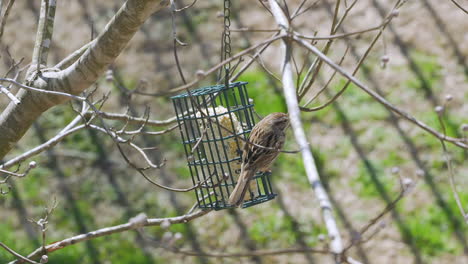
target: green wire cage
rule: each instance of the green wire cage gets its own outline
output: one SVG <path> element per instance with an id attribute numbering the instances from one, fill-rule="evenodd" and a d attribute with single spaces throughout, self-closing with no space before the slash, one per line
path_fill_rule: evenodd
<path id="1" fill-rule="evenodd" d="M 241 156 L 244 143 L 248 138 L 249 134 L 255 123 L 253 113 L 253 104 L 249 98 L 246 87 L 247 82 L 237 82 L 227 85 L 218 85 L 200 88 L 171 97 L 175 110 L 190 173 L 194 185 L 200 185 L 195 190 L 196 197 L 199 208 L 220 210 L 234 207 L 227 202 L 230 195 L 235 186 L 241 170 Z M 277 195 L 273 192 L 270 180 L 270 173 L 257 172 L 256 176 L 251 180 L 248 192 L 242 206 L 244 208 L 271 200 Z"/>

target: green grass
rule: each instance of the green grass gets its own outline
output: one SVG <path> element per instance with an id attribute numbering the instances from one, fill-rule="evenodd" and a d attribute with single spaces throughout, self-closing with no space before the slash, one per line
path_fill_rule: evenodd
<path id="1" fill-rule="evenodd" d="M 252 240 L 253 240 L 257 243 L 259 247 L 268 247 L 274 241 L 276 247 L 290 247 L 297 243 L 298 231 L 304 237 L 308 246 L 313 247 L 319 243 L 318 236 L 320 234 L 326 234 L 327 232 L 324 226 L 315 225 L 312 221 L 300 224 L 300 230 L 295 230 L 295 228 L 291 218 L 284 215 L 278 215 L 276 211 L 261 213 L 257 217 L 256 221 L 248 228 L 248 232 Z M 272 213 L 276 213 L 273 216 Z"/>
<path id="2" fill-rule="evenodd" d="M 427 256 L 436 256 L 446 254 L 453 255 L 457 255 L 461 253 L 461 247 L 456 239 L 454 239 L 453 234 L 454 230 L 450 226 L 440 207 L 431 204 L 412 213 L 411 217 L 407 217 L 405 223 L 409 228 L 416 244 L 423 254 Z"/>
<path id="3" fill-rule="evenodd" d="M 259 247 L 264 247 L 268 245 L 271 241 L 280 241 L 281 244 L 286 245 L 290 245 L 294 244 L 295 240 L 294 236 L 291 231 L 292 226 L 290 221 L 289 221 L 284 217 L 279 217 L 272 215 L 264 215 L 249 227 L 248 232 L 252 239 L 257 243 Z"/>
<path id="4" fill-rule="evenodd" d="M 350 85 L 345 92 L 343 98 L 339 100 L 342 110 L 346 112 L 347 120 L 352 123 L 364 121 L 368 122 L 385 120 L 388 116 L 388 113 L 382 105 L 374 100 L 372 97 L 354 85 Z M 340 86 L 339 84 L 337 87 L 341 88 L 344 82 L 343 80 Z M 338 118 L 337 123 L 342 122 Z"/>
<path id="5" fill-rule="evenodd" d="M 385 154 L 387 154 L 381 161 L 382 166 L 385 168 L 390 168 L 398 166 L 406 163 L 408 160 L 401 155 L 401 150 L 397 149 L 395 149 L 393 150 L 389 151 Z"/>
<path id="6" fill-rule="evenodd" d="M 85 131 L 81 131 L 77 133 L 75 133 L 65 138 L 64 142 L 61 144 L 65 144 L 73 149 L 85 152 L 89 152 L 96 153 L 97 149 L 91 138 L 90 138 L 88 133 Z"/>
<path id="7" fill-rule="evenodd" d="M 303 230 L 305 231 L 304 234 L 306 241 L 307 245 L 310 247 L 315 247 L 323 242 L 319 240 L 319 235 L 325 235 L 325 238 L 328 232 L 325 226 L 323 225 L 320 226 L 312 225 L 309 230 Z"/>
<path id="8" fill-rule="evenodd" d="M 9 221 L 0 222 L 0 241 L 8 246 L 15 251 L 21 254 L 26 255 L 34 250 L 35 248 L 33 244 L 28 242 L 31 241 L 22 235 L 24 234 L 18 235 L 13 232 L 9 232 L 12 230 L 15 230 L 16 227 Z M 6 263 L 14 259 L 11 254 L 2 248 L 0 248 L 0 263 Z"/>
<path id="9" fill-rule="evenodd" d="M 282 153 L 274 164 L 273 170 L 272 168 L 274 178 L 280 178 L 276 176 L 284 177 L 285 174 L 289 176 L 287 179 L 303 189 L 306 190 L 310 188 L 308 183 L 303 164 L 302 158 L 300 153 L 296 154 L 288 154 Z M 279 173 L 275 173 L 276 169 Z M 281 179 L 284 180 L 284 178 Z"/>
<path id="10" fill-rule="evenodd" d="M 7 245 L 14 250 L 22 255 L 26 255 L 30 253 L 35 250 L 38 245 L 33 245 L 32 241 L 24 237 L 20 234 L 13 232 L 7 232 L 11 230 L 15 230 L 13 226 L 12 226 L 4 222 L 0 224 L 0 232 L 1 236 L 0 238 L 1 242 Z M 81 249 L 82 245 L 75 245 L 77 246 L 72 246 L 53 253 L 49 255 L 49 263 L 87 263 L 90 261 L 85 261 L 87 258 L 86 253 Z M 5 263 L 13 260 L 11 254 L 1 248 L 0 253 L 0 263 Z M 39 238 L 39 231 L 38 233 L 38 240 Z"/>
<path id="11" fill-rule="evenodd" d="M 72 245 L 58 251 L 49 254 L 49 262 L 47 262 L 51 264 L 68 263 L 91 263 L 91 262 L 90 258 L 85 249 L 84 244 L 78 244 L 76 245 Z"/>
<path id="12" fill-rule="evenodd" d="M 383 167 L 374 163 L 371 163 L 375 170 L 375 177 L 377 178 L 372 178 L 367 167 L 363 163 L 359 163 L 358 176 L 355 182 L 351 183 L 359 189 L 359 195 L 364 198 L 370 199 L 374 199 L 376 197 L 381 197 L 381 192 L 390 192 L 393 186 L 398 183 L 396 176 L 393 178 L 389 175 L 385 171 Z"/>
<path id="13" fill-rule="evenodd" d="M 62 104 L 64 105 L 59 105 L 50 109 L 47 113 L 47 115 L 41 115 L 40 120 L 41 128 L 47 131 L 50 129 L 60 129 L 64 127 L 76 117 L 77 113 L 72 110 L 69 104 Z M 77 106 L 76 102 L 74 105 L 75 109 L 80 109 L 81 106 Z"/>
<path id="14" fill-rule="evenodd" d="M 421 52 L 413 51 L 411 56 L 417 66 L 421 71 L 422 75 L 428 86 L 434 93 L 437 93 L 439 89 L 437 84 L 440 82 L 442 75 L 442 67 L 437 61 L 437 56 L 429 55 L 430 54 L 425 54 Z M 423 88 L 421 80 L 414 78 L 408 80 L 406 84 L 410 88 L 417 89 L 421 89 Z"/>
<path id="15" fill-rule="evenodd" d="M 38 165 L 35 169 L 31 170 L 27 177 L 26 181 L 20 180 L 15 181 L 18 187 L 21 191 L 21 195 L 25 197 L 38 197 L 40 193 L 42 185 L 51 177 L 51 172 L 48 168 L 44 166 L 44 163 L 39 163 L 38 161 Z"/>
<path id="16" fill-rule="evenodd" d="M 461 247 L 454 237 L 454 231 L 448 223 L 448 219 L 441 208 L 433 204 L 417 208 L 412 212 L 406 213 L 405 222 L 417 246 L 425 256 L 430 257 L 446 254 L 451 255 L 461 254 Z M 397 184 L 397 180 L 389 174 L 385 173 L 385 169 L 410 162 L 400 155 L 401 150 L 396 148 L 388 151 L 386 156 L 372 161 L 380 184 L 376 185 L 377 181 L 369 176 L 369 172 L 361 162 L 359 166 L 359 174 L 354 184 L 359 190 L 360 196 L 369 199 L 380 197 L 380 189 L 391 193 L 392 188 Z M 359 122 L 363 120 L 384 120 L 387 115 L 383 107 L 377 107 L 375 103 L 370 101 L 369 97 L 356 89 L 347 89 L 342 109 L 346 109 L 346 114 L 351 122 Z M 424 132 L 420 132 L 418 136 L 412 138 L 419 149 L 420 153 L 440 153 L 440 159 L 430 162 L 431 173 L 442 172 L 447 170 L 439 140 Z M 417 52 L 414 57 L 426 80 L 428 85 L 432 87 L 434 94 L 438 92 L 437 85 L 440 81 L 441 75 L 441 66 L 437 63 L 437 59 Z M 433 110 L 417 117 L 438 131 L 442 129 L 436 113 Z M 374 145 L 383 140 L 390 140 L 389 134 L 374 128 L 372 139 L 365 140 L 365 145 Z M 414 78 L 407 81 L 405 89 L 421 89 L 421 82 Z M 459 163 L 463 158 L 462 151 L 453 150 L 454 161 Z M 445 122 L 448 136 L 456 136 L 455 126 L 448 126 Z M 458 212 L 453 199 L 450 203 L 453 212 Z M 440 185 L 443 190 L 450 191 L 447 185 Z M 398 209 L 406 203 L 406 199 L 400 202 Z M 466 228 L 462 231 L 466 233 Z"/>
<path id="17" fill-rule="evenodd" d="M 190 179 L 190 170 L 186 163 L 184 163 L 180 165 L 182 166 L 175 167 L 173 170 L 176 175 L 182 179 Z M 186 157 L 182 157 L 180 158 L 184 158 Z M 195 171 L 192 172 L 195 173 Z"/>
<path id="18" fill-rule="evenodd" d="M 250 71 L 242 74 L 241 80 L 249 83 L 247 86 L 249 97 L 254 100 L 255 108 L 256 112 L 260 114 L 261 116 L 265 116 L 273 112 L 287 112 L 287 108 L 283 98 L 282 93 L 276 93 L 273 87 L 269 84 L 268 77 L 263 73 L 259 71 Z"/>
<path id="19" fill-rule="evenodd" d="M 99 246 L 100 255 L 100 259 L 110 263 L 152 263 L 144 253 L 140 245 L 135 242 L 135 232 L 125 232 L 127 233 L 115 234 L 108 237 L 99 238 L 94 240 L 94 244 Z"/>
<path id="20" fill-rule="evenodd" d="M 313 155 L 317 169 L 322 180 L 324 184 L 330 184 L 328 183 L 334 179 L 334 178 L 339 176 L 339 172 L 331 167 L 332 166 L 328 166 L 327 161 L 330 160 L 330 159 L 326 152 L 319 149 L 315 149 L 317 150 L 313 151 Z"/>

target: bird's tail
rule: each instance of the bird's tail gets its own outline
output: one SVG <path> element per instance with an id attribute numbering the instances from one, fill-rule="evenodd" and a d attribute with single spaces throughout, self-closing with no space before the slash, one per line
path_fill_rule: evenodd
<path id="1" fill-rule="evenodd" d="M 230 196 L 228 201 L 230 205 L 233 205 L 237 207 L 241 205 L 247 192 L 249 189 L 248 182 L 252 179 L 256 172 L 257 171 L 247 168 L 243 168 L 242 172 L 235 187 Z"/>

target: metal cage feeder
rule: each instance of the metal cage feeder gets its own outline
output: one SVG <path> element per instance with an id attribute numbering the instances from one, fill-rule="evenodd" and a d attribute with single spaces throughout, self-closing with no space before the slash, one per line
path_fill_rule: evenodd
<path id="1" fill-rule="evenodd" d="M 230 195 L 235 186 L 241 170 L 241 156 L 244 143 L 255 124 L 253 113 L 253 104 L 249 99 L 246 87 L 247 82 L 238 82 L 227 85 L 218 85 L 199 88 L 171 97 L 174 107 L 192 181 L 194 185 L 199 184 L 199 188 L 194 189 L 199 208 L 220 210 L 234 207 L 227 202 Z M 256 176 L 251 180 L 246 198 L 242 205 L 243 209 L 272 199 L 277 195 L 273 192 L 270 180 L 270 173 L 257 172 Z"/>

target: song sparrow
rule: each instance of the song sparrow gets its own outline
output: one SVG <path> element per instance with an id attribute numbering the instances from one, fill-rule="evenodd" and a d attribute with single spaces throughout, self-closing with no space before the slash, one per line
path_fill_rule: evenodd
<path id="1" fill-rule="evenodd" d="M 288 115 L 284 113 L 272 113 L 260 121 L 252 130 L 248 142 L 245 143 L 243 150 L 241 172 L 236 185 L 229 198 L 229 204 L 239 206 L 244 200 L 245 195 L 249 188 L 248 183 L 253 178 L 257 171 L 266 171 L 274 160 L 278 157 L 279 151 L 283 146 L 285 139 L 285 130 L 289 123 Z"/>

